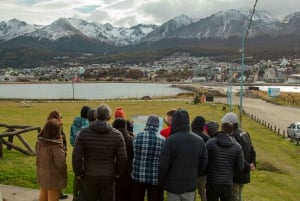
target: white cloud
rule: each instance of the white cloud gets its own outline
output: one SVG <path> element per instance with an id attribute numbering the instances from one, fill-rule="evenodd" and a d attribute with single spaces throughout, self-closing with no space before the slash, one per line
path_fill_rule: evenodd
<path id="1" fill-rule="evenodd" d="M 0 21 L 15 18 L 25 21 L 32 24 L 48 24 L 61 17 L 79 17 L 91 21 L 95 21 L 100 23 L 104 23 L 108 22 L 116 26 L 132 26 L 140 23 L 149 24 L 160 24 L 178 15 L 184 14 L 192 18 L 199 19 L 210 15 L 218 11 L 223 10 L 245 8 L 252 8 L 255 1 L 245 0 L 0 0 Z M 300 5 L 297 0 L 285 0 L 283 5 L 282 1 L 269 0 L 258 0 L 257 9 L 268 11 L 279 18 L 283 18 L 284 16 L 293 12 L 300 11 Z"/>

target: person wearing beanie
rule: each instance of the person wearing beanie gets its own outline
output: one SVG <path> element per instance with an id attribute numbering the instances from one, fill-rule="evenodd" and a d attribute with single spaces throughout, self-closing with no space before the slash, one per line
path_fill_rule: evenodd
<path id="1" fill-rule="evenodd" d="M 117 107 L 115 111 L 115 119 L 120 118 L 125 119 L 125 113 L 122 107 Z M 129 120 L 126 120 L 126 125 L 127 129 L 131 136 L 133 136 L 133 121 Z"/>
<path id="2" fill-rule="evenodd" d="M 200 116 L 196 116 L 192 122 L 191 125 L 192 132 L 193 132 L 201 137 L 205 141 L 203 142 L 207 142 L 209 138 L 210 137 L 203 132 L 205 125 L 206 121 L 204 117 Z"/>
<path id="3" fill-rule="evenodd" d="M 216 136 L 210 139 L 207 143 L 208 158 L 209 158 L 206 172 L 207 184 L 206 182 L 207 201 L 231 201 L 231 189 L 233 185 L 233 176 L 238 173 L 242 171 L 244 167 L 244 163 L 243 152 L 241 146 L 230 136 L 233 130 L 233 125 L 229 122 L 224 122 L 221 127 L 223 131 L 219 131 Z"/>
<path id="4" fill-rule="evenodd" d="M 111 108 L 106 104 L 102 104 L 97 107 L 95 114 L 96 120 L 87 127 L 82 129 L 76 139 L 72 155 L 72 163 L 74 174 L 80 181 L 80 192 L 78 198 L 79 201 L 114 200 L 115 194 L 114 190 L 115 180 L 118 175 L 123 175 L 127 166 L 127 153 L 124 138 L 120 131 L 112 127 L 109 121 L 111 118 Z"/>
<path id="5" fill-rule="evenodd" d="M 205 143 L 209 140 L 209 136 L 208 135 L 204 133 L 205 122 L 206 122 L 205 118 L 201 116 L 196 116 L 192 122 L 191 125 L 192 132 L 198 135 L 202 138 Z M 204 175 L 200 175 L 198 179 L 198 193 L 201 199 L 201 201 L 206 201 L 206 176 Z"/>
<path id="6" fill-rule="evenodd" d="M 219 129 L 219 124 L 214 120 L 210 120 L 212 121 L 209 121 L 206 123 L 207 133 L 208 134 L 210 138 L 215 137 L 215 135 Z"/>
<path id="7" fill-rule="evenodd" d="M 159 180 L 163 187 L 167 192 L 167 201 L 177 200 L 181 200 L 194 201 L 195 199 L 195 190 L 197 189 L 198 177 L 204 174 L 208 160 L 207 152 L 205 144 L 202 138 L 190 131 L 189 113 L 183 109 L 178 109 L 173 116 L 171 127 L 171 135 L 166 139 L 160 159 L 159 168 Z"/>
<path id="8" fill-rule="evenodd" d="M 221 120 L 223 122 L 229 122 L 233 124 L 233 130 L 232 135 L 235 139 L 241 146 L 244 154 L 244 170 L 238 174 L 235 175 L 233 179 L 234 184 L 233 184 L 231 197 L 231 201 L 242 201 L 242 191 L 245 184 L 250 183 L 250 172 L 251 170 L 255 170 L 256 162 L 256 153 L 251 141 L 251 139 L 249 133 L 239 128 L 238 120 L 238 116 L 234 113 L 232 112 L 228 112 L 230 113 L 225 114 Z"/>
<path id="9" fill-rule="evenodd" d="M 133 158 L 133 165 L 132 169 L 131 176 L 134 182 L 132 192 L 133 190 L 133 201 L 144 201 L 145 193 L 147 190 L 147 195 L 148 201 L 163 201 L 163 190 L 162 186 L 158 183 L 158 172 L 159 160 L 162 149 L 165 139 L 158 131 L 160 123 L 159 122 L 159 117 L 156 115 L 151 115 L 147 118 L 146 125 L 144 131 L 139 133 L 134 137 L 133 144 L 134 157 Z"/>

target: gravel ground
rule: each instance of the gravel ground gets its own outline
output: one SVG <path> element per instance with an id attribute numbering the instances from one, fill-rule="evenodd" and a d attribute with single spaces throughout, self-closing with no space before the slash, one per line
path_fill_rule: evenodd
<path id="1" fill-rule="evenodd" d="M 254 115 L 258 118 L 263 120 L 269 123 L 272 127 L 276 126 L 277 130 L 279 127 L 280 129 L 281 134 L 283 130 L 285 130 L 285 134 L 287 128 L 289 124 L 293 122 L 300 121 L 300 109 L 295 107 L 283 106 L 276 105 L 265 101 L 260 99 L 250 98 L 244 98 L 243 101 L 243 107 L 246 112 Z M 232 102 L 233 104 L 237 104 L 238 105 L 240 100 L 239 97 L 233 97 Z M 216 98 L 215 101 L 226 103 L 227 103 L 227 99 L 225 98 Z"/>

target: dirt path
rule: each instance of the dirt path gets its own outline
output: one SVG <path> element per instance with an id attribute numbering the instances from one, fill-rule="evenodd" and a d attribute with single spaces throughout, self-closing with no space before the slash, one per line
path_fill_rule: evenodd
<path id="1" fill-rule="evenodd" d="M 0 184 L 0 191 L 1 193 L 3 198 L 7 199 L 7 201 L 38 201 L 39 191 L 40 190 L 34 189 L 26 188 L 14 186 Z M 70 195 L 69 194 L 67 199 L 64 199 L 64 201 L 72 201 L 72 196 Z"/>

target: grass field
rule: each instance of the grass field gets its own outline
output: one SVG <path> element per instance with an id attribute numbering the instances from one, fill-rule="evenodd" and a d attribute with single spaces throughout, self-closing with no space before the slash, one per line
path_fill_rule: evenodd
<path id="1" fill-rule="evenodd" d="M 250 132 L 257 154 L 257 169 L 252 172 L 251 183 L 244 187 L 244 201 L 300 201 L 299 183 L 300 179 L 300 147 L 276 135 L 262 125 L 245 117 L 243 127 Z M 2 101 L 0 105 L 0 123 L 12 125 L 33 125 L 42 127 L 48 114 L 52 110 L 57 109 L 61 111 L 63 116 L 63 125 L 65 133 L 69 138 L 69 129 L 74 117 L 79 115 L 82 105 L 88 105 L 95 108 L 102 102 L 98 101 L 88 102 L 30 102 L 31 107 L 22 107 L 22 103 L 15 101 Z M 189 102 L 181 101 L 128 101 L 124 100 L 120 101 L 105 102 L 111 107 L 113 112 L 116 107 L 122 106 L 125 112 L 127 119 L 134 115 L 142 115 L 157 114 L 164 117 L 167 110 L 180 107 L 189 111 L 191 121 L 197 115 L 202 115 L 208 120 L 217 120 L 219 123 L 221 118 L 227 111 L 223 109 L 224 105 L 220 104 L 201 104 L 195 105 Z M 6 150 L 4 145 L 3 157 L 0 161 L 0 183 L 34 188 L 38 188 L 35 172 L 35 156 L 26 156 L 19 152 L 14 150 Z M 72 147 L 68 144 L 68 152 L 67 159 L 69 176 L 68 181 L 68 185 L 65 191 L 71 194 L 73 175 L 71 165 L 71 159 Z M 23 135 L 33 148 L 35 145 L 37 132 L 35 131 Z M 14 143 L 20 144 L 19 140 L 14 138 Z M 4 128 L 0 128 L 2 133 Z"/>

